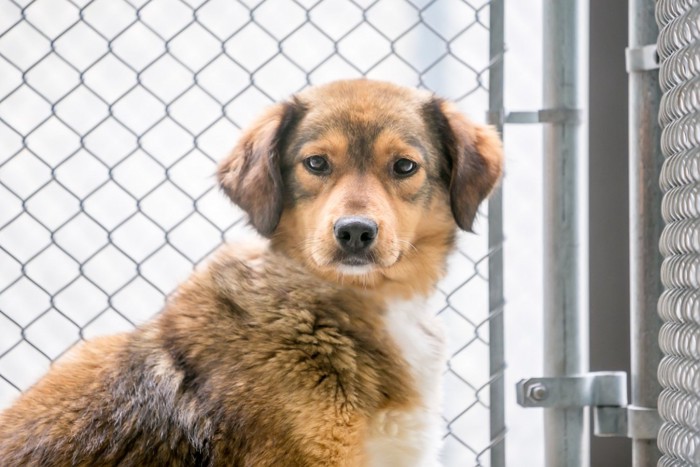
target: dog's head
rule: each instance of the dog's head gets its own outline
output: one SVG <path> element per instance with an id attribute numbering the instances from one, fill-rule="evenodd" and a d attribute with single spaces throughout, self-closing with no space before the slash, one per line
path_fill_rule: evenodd
<path id="1" fill-rule="evenodd" d="M 332 280 L 374 286 L 388 282 L 431 282 L 425 274 L 438 276 L 454 240 L 456 226 L 470 231 L 479 204 L 488 194 L 501 174 L 502 152 L 500 140 L 492 128 L 474 124 L 458 112 L 452 104 L 427 93 L 380 82 L 358 80 L 337 82 L 304 91 L 288 101 L 272 107 L 245 132 L 231 155 L 221 163 L 218 175 L 222 188 L 235 203 L 248 213 L 252 225 L 263 235 L 271 238 L 273 246 L 300 260 L 317 273 Z"/>

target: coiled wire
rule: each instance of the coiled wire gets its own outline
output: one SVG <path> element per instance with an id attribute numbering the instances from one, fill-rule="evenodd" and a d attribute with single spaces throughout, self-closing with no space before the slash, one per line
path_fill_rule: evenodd
<path id="1" fill-rule="evenodd" d="M 660 240 L 660 249 L 665 258 L 662 267 L 662 279 L 665 289 L 658 303 L 658 311 L 664 323 L 660 331 L 659 342 L 664 355 L 658 370 L 659 381 L 664 388 L 658 402 L 659 412 L 664 421 L 658 437 L 658 444 L 663 454 L 658 466 L 663 467 L 700 466 L 700 0 L 658 0 L 655 13 L 660 27 L 657 49 L 661 60 L 660 81 L 663 92 L 659 120 L 663 128 L 661 145 L 665 158 L 660 181 L 664 194 L 662 212 L 666 225 Z"/>

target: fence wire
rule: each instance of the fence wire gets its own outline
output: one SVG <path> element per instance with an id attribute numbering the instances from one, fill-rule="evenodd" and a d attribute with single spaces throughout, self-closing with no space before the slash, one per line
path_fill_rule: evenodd
<path id="1" fill-rule="evenodd" d="M 35 0 L 0 0 L 0 409 L 35 382 L 55 360 L 82 339 L 131 329 L 159 312 L 167 295 L 223 241 L 250 235 L 242 215 L 214 187 L 215 164 L 234 145 L 238 132 L 265 106 L 310 85 L 341 78 L 366 76 L 434 90 L 477 118 L 487 109 L 489 58 L 489 2 L 476 0 Z M 479 236 L 460 236 L 459 248 L 450 259 L 450 272 L 434 298 L 433 307 L 447 322 L 451 359 L 445 377 L 445 465 L 489 465 L 489 321 L 487 225 L 482 216 Z"/>
<path id="2" fill-rule="evenodd" d="M 659 335 L 660 346 L 665 355 L 659 366 L 658 377 L 664 389 L 660 395 L 658 407 L 664 422 L 659 434 L 658 443 L 663 454 L 659 466 L 675 467 L 700 465 L 700 273 L 700 135 L 697 130 L 700 126 L 700 2 L 696 0 L 660 0 L 657 5 L 657 19 L 660 26 L 658 49 L 661 60 L 660 79 L 663 94 L 659 119 L 663 128 L 661 143 L 665 158 L 660 184 L 664 192 L 662 211 L 666 225 L 660 241 L 661 250 L 665 258 L 662 268 L 662 277 L 665 289 L 659 301 L 659 313 L 664 322 Z"/>

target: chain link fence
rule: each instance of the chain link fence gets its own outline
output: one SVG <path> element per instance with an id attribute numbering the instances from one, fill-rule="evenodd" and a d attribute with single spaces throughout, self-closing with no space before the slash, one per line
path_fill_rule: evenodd
<path id="1" fill-rule="evenodd" d="M 700 209 L 700 52 L 700 2 L 696 0 L 658 0 L 656 13 L 660 29 L 658 44 L 658 52 L 661 59 L 660 81 L 663 92 L 659 119 L 663 129 L 661 144 L 665 158 L 661 178 L 661 186 L 664 192 L 662 212 L 666 225 L 660 241 L 661 252 L 665 257 L 661 271 L 665 289 L 659 301 L 659 313 L 664 322 L 659 335 L 659 343 L 664 355 L 658 369 L 658 377 L 663 389 L 659 397 L 659 413 L 665 421 L 659 433 L 658 444 L 663 454 L 658 466 L 676 467 L 700 465 Z"/>
<path id="2" fill-rule="evenodd" d="M 0 409 L 35 382 L 55 360 L 82 339 L 131 329 L 158 313 L 167 295 L 223 241 L 252 235 L 241 214 L 215 188 L 215 163 L 234 145 L 238 132 L 265 106 L 307 86 L 340 78 L 366 76 L 429 89 L 458 103 L 461 109 L 479 120 L 488 106 L 489 36 L 489 2 L 477 0 L 149 0 L 0 0 Z M 477 227 L 479 235 L 461 235 L 458 249 L 450 259 L 450 272 L 432 302 L 447 324 L 451 357 L 445 377 L 445 465 L 489 465 L 489 316 L 487 222 L 483 215 Z"/>

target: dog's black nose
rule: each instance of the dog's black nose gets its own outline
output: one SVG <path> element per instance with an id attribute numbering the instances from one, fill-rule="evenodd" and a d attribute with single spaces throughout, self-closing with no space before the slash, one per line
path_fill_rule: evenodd
<path id="1" fill-rule="evenodd" d="M 346 252 L 353 253 L 358 253 L 362 252 L 370 247 L 376 238 L 378 230 L 378 226 L 373 220 L 362 217 L 342 217 L 336 221 L 334 228 L 334 232 L 337 242 Z"/>

